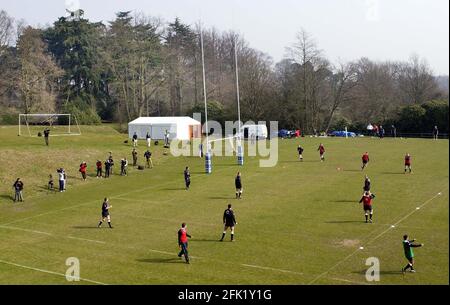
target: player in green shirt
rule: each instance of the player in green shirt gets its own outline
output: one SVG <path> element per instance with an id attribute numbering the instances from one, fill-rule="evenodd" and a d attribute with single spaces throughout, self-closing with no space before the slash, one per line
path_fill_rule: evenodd
<path id="1" fill-rule="evenodd" d="M 405 273 L 410 267 L 411 271 L 411 272 L 415 272 L 414 265 L 414 255 L 413 248 L 417 247 L 421 247 L 424 245 L 422 244 L 414 244 L 415 240 L 416 239 L 408 240 L 408 235 L 404 235 L 403 238 L 403 245 L 405 257 L 407 258 L 408 262 L 408 263 L 403 269 L 402 267 L 402 272 Z"/>

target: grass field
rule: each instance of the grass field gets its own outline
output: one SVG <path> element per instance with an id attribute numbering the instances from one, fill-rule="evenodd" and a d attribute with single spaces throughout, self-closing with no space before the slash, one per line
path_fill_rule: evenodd
<path id="1" fill-rule="evenodd" d="M 372 284 L 449 284 L 449 219 L 448 140 L 400 139 L 315 139 L 279 140 L 279 164 L 272 168 L 259 168 L 258 158 L 245 158 L 245 167 L 237 167 L 235 157 L 213 158 L 213 175 L 204 175 L 204 161 L 196 157 L 181 157 L 163 156 L 161 147 L 153 148 L 155 168 L 142 171 L 131 169 L 128 177 L 118 176 L 118 165 L 113 177 L 108 180 L 94 178 L 94 164 L 98 157 L 103 161 L 111 150 L 116 161 L 125 156 L 131 160 L 131 147 L 123 143 L 126 137 L 108 126 L 82 127 L 83 136 L 51 138 L 50 147 L 46 147 L 42 138 L 17 137 L 16 127 L 0 127 L 0 284 L 74 284 L 65 279 L 67 257 L 78 257 L 82 280 L 76 284 Z M 401 275 L 400 269 L 407 263 L 403 257 L 402 236 L 406 233 L 424 243 L 425 247 L 416 250 L 416 274 Z M 360 200 L 365 172 L 370 176 L 374 194 L 374 224 L 365 224 Z M 237 217 L 236 242 L 218 242 L 222 231 L 222 214 L 228 203 L 232 203 Z M 55 174 L 56 167 L 66 167 L 69 176 L 67 193 L 50 193 L 45 189 L 49 172 Z M 191 236 L 189 249 L 192 258 L 190 266 L 178 259 L 177 231 L 182 222 L 186 222 Z M 113 228 L 96 229 L 104 196 L 110 197 Z M 369 256 L 380 259 L 381 282 L 365 281 L 366 260 Z M 20 176 L 25 184 L 25 202 L 14 204 L 11 198 L 13 181 Z M 244 192 L 242 201 L 234 199 L 234 176 L 239 169 L 242 173 Z M 403 157 L 407 151 L 412 155 L 414 174 L 403 175 Z M 183 170 L 188 164 L 191 168 L 192 180 L 191 191 L 184 191 Z M 77 167 L 83 160 L 87 161 L 90 176 L 86 182 L 82 182 Z M 360 168 L 360 157 L 365 150 L 370 153 L 371 161 L 364 173 Z M 326 147 L 326 162 L 320 163 L 316 150 L 320 140 Z M 303 163 L 297 161 L 296 146 L 301 142 L 305 149 Z M 139 147 L 139 157 L 142 163 L 144 148 Z"/>

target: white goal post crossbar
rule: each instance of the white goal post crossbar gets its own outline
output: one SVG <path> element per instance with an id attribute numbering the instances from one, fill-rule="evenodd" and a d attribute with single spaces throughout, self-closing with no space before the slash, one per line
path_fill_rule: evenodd
<path id="1" fill-rule="evenodd" d="M 36 118 L 41 117 L 44 119 L 40 123 L 50 122 L 52 119 L 65 116 L 68 117 L 68 124 L 66 125 L 69 131 L 62 133 L 50 133 L 49 137 L 50 136 L 64 136 L 77 135 L 81 135 L 81 130 L 78 123 L 77 119 L 75 115 L 73 115 L 75 125 L 76 125 L 77 132 L 72 132 L 71 128 L 72 126 L 72 114 L 19 114 L 18 135 L 21 136 L 22 134 L 22 118 L 24 118 L 25 124 L 27 128 L 28 134 L 31 137 L 35 137 L 38 135 L 33 135 L 30 130 L 28 118 Z M 49 125 L 52 126 L 51 122 Z"/>

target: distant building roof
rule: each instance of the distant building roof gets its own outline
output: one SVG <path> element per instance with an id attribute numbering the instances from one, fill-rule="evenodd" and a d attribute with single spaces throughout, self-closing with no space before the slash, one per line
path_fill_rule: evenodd
<path id="1" fill-rule="evenodd" d="M 140 117 L 128 123 L 132 125 L 136 124 L 137 125 L 148 124 L 181 124 L 194 125 L 198 125 L 202 124 L 198 121 L 190 117 L 185 116 L 183 117 Z"/>

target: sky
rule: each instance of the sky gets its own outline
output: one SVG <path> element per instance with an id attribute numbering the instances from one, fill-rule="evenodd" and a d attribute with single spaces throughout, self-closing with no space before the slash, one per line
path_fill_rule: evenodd
<path id="1" fill-rule="evenodd" d="M 60 17 L 66 15 L 66 8 L 83 8 L 86 17 L 92 21 L 114 21 L 116 11 L 134 11 L 161 18 L 168 23 L 178 17 L 186 24 L 194 24 L 201 20 L 205 27 L 213 27 L 222 31 L 233 30 L 238 32 L 249 42 L 250 46 L 271 56 L 275 62 L 282 60 L 286 54 L 286 47 L 293 45 L 297 33 L 303 28 L 314 38 L 317 44 L 331 62 L 335 63 L 353 60 L 363 57 L 378 60 L 407 61 L 414 53 L 426 59 L 431 68 L 436 75 L 449 74 L 449 0 L 443 0 L 158 0 L 0 0 L 0 7 L 17 20 L 24 19 L 29 25 L 36 26 L 50 25 Z"/>

